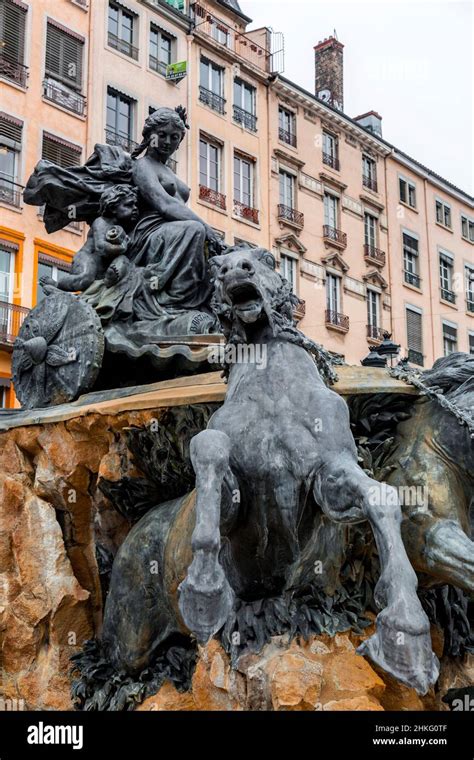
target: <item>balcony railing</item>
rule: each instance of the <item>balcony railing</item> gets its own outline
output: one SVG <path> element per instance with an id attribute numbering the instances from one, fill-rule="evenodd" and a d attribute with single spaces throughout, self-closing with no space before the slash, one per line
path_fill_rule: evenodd
<path id="1" fill-rule="evenodd" d="M 0 202 L 2 202 L 20 209 L 22 195 L 24 188 L 23 186 L 15 182 L 11 178 L 0 176 Z"/>
<path id="2" fill-rule="evenodd" d="M 194 32 L 205 35 L 250 63 L 264 71 L 270 70 L 271 51 L 264 48 L 252 40 L 250 36 L 237 31 L 219 18 L 210 13 L 208 9 L 196 2 L 190 5 L 190 14 L 194 24 Z"/>
<path id="3" fill-rule="evenodd" d="M 349 327 L 349 316 L 345 315 L 333 310 L 327 309 L 325 313 L 325 325 L 330 326 L 336 327 L 344 331 L 348 331 Z"/>
<path id="4" fill-rule="evenodd" d="M 379 341 L 383 341 L 384 335 L 385 330 L 379 326 L 368 324 L 367 327 L 367 337 Z"/>
<path id="5" fill-rule="evenodd" d="M 441 298 L 444 300 L 450 303 L 455 303 L 456 299 L 456 295 L 454 291 L 442 287 L 440 288 Z"/>
<path id="6" fill-rule="evenodd" d="M 233 213 L 236 215 L 257 225 L 259 222 L 259 213 L 258 209 L 248 206 L 247 206 L 239 201 L 235 200 L 233 202 Z"/>
<path id="7" fill-rule="evenodd" d="M 323 155 L 323 163 L 338 171 L 339 171 L 340 167 L 340 163 L 338 158 L 334 155 L 323 152 L 322 157 Z"/>
<path id="8" fill-rule="evenodd" d="M 110 145 L 121 146 L 126 152 L 131 153 L 137 146 L 138 148 L 138 143 L 128 137 L 119 134 L 113 130 L 107 129 L 105 130 L 106 138 L 106 143 Z"/>
<path id="9" fill-rule="evenodd" d="M 296 209 L 285 205 L 280 203 L 278 206 L 278 220 L 283 221 L 298 228 L 302 229 L 304 225 L 304 214 Z"/>
<path id="10" fill-rule="evenodd" d="M 225 106 L 226 100 L 221 96 L 201 86 L 199 88 L 199 100 L 203 103 L 207 105 L 212 109 L 221 114 L 225 114 Z"/>
<path id="11" fill-rule="evenodd" d="M 18 335 L 19 330 L 26 316 L 30 310 L 28 308 L 6 302 L 0 301 L 0 343 L 3 344 L 12 345 Z"/>
<path id="12" fill-rule="evenodd" d="M 235 105 L 233 107 L 233 117 L 234 121 L 242 125 L 246 128 L 254 132 L 258 131 L 257 130 L 257 118 L 254 114 L 239 107 Z"/>
<path id="13" fill-rule="evenodd" d="M 470 299 L 471 298 L 467 298 L 466 301 L 466 308 L 468 312 L 473 313 L 474 313 L 474 298 Z"/>
<path id="14" fill-rule="evenodd" d="M 226 210 L 226 196 L 223 194 L 204 185 L 199 185 L 199 198 L 204 201 L 213 205 L 223 210 Z"/>
<path id="15" fill-rule="evenodd" d="M 7 59 L 4 55 L 0 54 L 0 76 L 9 80 L 25 88 L 26 86 L 28 75 L 28 68 L 22 64 L 17 62 L 13 62 Z"/>
<path id="16" fill-rule="evenodd" d="M 424 366 L 424 357 L 422 352 L 412 349 L 408 349 L 408 361 L 414 364 L 416 364 L 420 366 Z"/>
<path id="17" fill-rule="evenodd" d="M 404 271 L 404 279 L 406 283 L 413 286 L 417 288 L 421 288 L 421 279 L 419 275 L 415 273 L 405 270 Z"/>
<path id="18" fill-rule="evenodd" d="M 371 190 L 375 192 L 379 192 L 378 191 L 377 181 L 375 177 L 372 177 L 368 175 L 363 174 L 363 185 Z"/>
<path id="19" fill-rule="evenodd" d="M 43 80 L 43 94 L 46 99 L 59 105 L 81 116 L 85 115 L 86 105 L 86 98 L 81 94 L 72 90 L 67 90 L 50 80 Z"/>
<path id="20" fill-rule="evenodd" d="M 386 257 L 385 252 L 378 248 L 372 245 L 368 244 L 364 244 L 364 255 L 366 259 L 369 259 L 383 266 L 385 265 Z"/>
<path id="21" fill-rule="evenodd" d="M 135 60 L 138 60 L 138 48 L 133 46 L 131 43 L 125 40 L 121 39 L 109 31 L 108 34 L 108 45 L 118 51 L 130 57 Z"/>
<path id="22" fill-rule="evenodd" d="M 340 230 L 329 225 L 324 224 L 323 227 L 323 235 L 324 239 L 328 240 L 336 244 L 340 247 L 346 247 L 347 243 L 347 234 Z"/>
<path id="23" fill-rule="evenodd" d="M 288 131 L 281 127 L 279 127 L 279 140 L 296 148 L 297 143 L 296 136 L 296 132 L 292 131 Z"/>
<path id="24" fill-rule="evenodd" d="M 293 311 L 293 316 L 296 322 L 300 321 L 305 315 L 306 305 L 306 304 L 304 300 L 300 300 L 299 304 L 295 307 Z"/>
<path id="25" fill-rule="evenodd" d="M 153 55 L 149 55 L 149 68 L 165 76 L 166 76 L 167 64 L 161 61 Z"/>

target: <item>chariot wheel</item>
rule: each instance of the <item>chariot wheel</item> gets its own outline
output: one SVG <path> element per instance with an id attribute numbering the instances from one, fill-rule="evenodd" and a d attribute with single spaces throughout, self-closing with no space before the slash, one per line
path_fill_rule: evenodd
<path id="1" fill-rule="evenodd" d="M 28 314 L 21 327 L 13 348 L 12 363 L 12 378 L 16 394 L 23 408 L 39 408 L 71 401 L 92 388 L 100 369 L 104 351 L 104 336 L 99 317 L 91 306 L 84 301 L 80 296 L 54 289 Z"/>

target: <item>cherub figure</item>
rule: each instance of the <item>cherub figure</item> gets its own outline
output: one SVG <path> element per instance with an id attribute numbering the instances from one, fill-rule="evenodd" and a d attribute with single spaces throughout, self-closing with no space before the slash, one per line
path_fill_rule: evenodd
<path id="1" fill-rule="evenodd" d="M 104 280 L 107 286 L 112 286 L 124 277 L 128 270 L 129 261 L 126 255 L 131 241 L 126 233 L 138 218 L 137 193 L 136 189 L 128 185 L 115 185 L 103 193 L 100 202 L 100 215 L 91 225 L 85 244 L 74 256 L 71 272 L 60 272 L 57 282 L 49 277 L 41 277 L 40 281 L 43 286 L 53 286 L 58 289 L 71 292 L 84 291 L 96 280 Z"/>

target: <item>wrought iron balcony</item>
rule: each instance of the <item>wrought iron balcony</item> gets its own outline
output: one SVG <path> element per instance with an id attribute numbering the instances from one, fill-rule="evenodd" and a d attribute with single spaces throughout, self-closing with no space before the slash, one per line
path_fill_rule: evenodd
<path id="1" fill-rule="evenodd" d="M 368 244 L 364 244 L 364 254 L 365 258 L 375 262 L 380 265 L 384 267 L 386 260 L 386 256 L 385 252 L 378 248 L 372 245 Z"/>
<path id="2" fill-rule="evenodd" d="M 280 203 L 278 206 L 278 221 L 281 221 L 298 228 L 302 229 L 304 225 L 304 214 L 296 209 L 285 205 Z"/>
<path id="3" fill-rule="evenodd" d="M 201 86 L 199 88 L 199 100 L 203 103 L 207 105 L 212 109 L 221 114 L 225 114 L 225 107 L 226 99 L 210 90 Z"/>
<path id="4" fill-rule="evenodd" d="M 11 61 L 6 57 L 0 53 L 0 76 L 9 80 L 23 87 L 26 87 L 27 79 L 29 75 L 27 67 L 20 63 Z"/>
<path id="5" fill-rule="evenodd" d="M 466 301 L 466 307 L 468 312 L 473 313 L 474 313 L 474 296 L 471 300 L 471 298 L 467 298 Z"/>
<path id="6" fill-rule="evenodd" d="M 106 136 L 106 143 L 110 145 L 121 146 L 126 152 L 131 153 L 137 146 L 138 148 L 138 143 L 128 137 L 121 135 L 113 130 L 107 129 L 105 130 Z"/>
<path id="7" fill-rule="evenodd" d="M 327 309 L 325 313 L 325 322 L 326 326 L 338 328 L 339 330 L 348 332 L 349 328 L 349 316 L 340 313 L 333 310 Z"/>
<path id="8" fill-rule="evenodd" d="M 323 227 L 323 238 L 341 248 L 345 248 L 347 244 L 347 234 L 340 230 L 329 225 L 324 224 Z"/>
<path id="9" fill-rule="evenodd" d="M 233 107 L 233 117 L 234 121 L 242 125 L 246 128 L 254 132 L 258 131 L 257 130 L 257 118 L 254 114 L 239 107 L 235 105 Z"/>
<path id="10" fill-rule="evenodd" d="M 456 300 L 456 295 L 454 291 L 441 287 L 440 290 L 441 298 L 446 301 L 454 304 Z"/>
<path id="11" fill-rule="evenodd" d="M 85 115 L 86 105 L 86 98 L 81 94 L 73 90 L 67 90 L 54 82 L 54 81 L 47 79 L 43 81 L 43 94 L 46 99 L 59 105 L 81 116 Z"/>
<path id="12" fill-rule="evenodd" d="M 247 206 L 244 204 L 234 199 L 233 204 L 233 213 L 238 216 L 255 224 L 259 224 L 259 210 L 255 208 Z"/>
<path id="13" fill-rule="evenodd" d="M 31 309 L 6 302 L 0 301 L 0 344 L 9 346 L 13 344 L 18 334 L 20 328 L 26 316 Z"/>
<path id="14" fill-rule="evenodd" d="M 371 339 L 379 341 L 383 341 L 384 337 L 385 330 L 379 326 L 368 324 L 367 327 L 367 337 Z"/>
<path id="15" fill-rule="evenodd" d="M 419 275 L 415 273 L 411 272 L 407 270 L 404 270 L 404 279 L 406 283 L 413 286 L 417 288 L 421 288 L 421 279 Z"/>
<path id="16" fill-rule="evenodd" d="M 375 192 L 378 192 L 378 187 L 376 178 L 365 174 L 363 174 L 363 186 L 364 186 Z"/>
<path id="17" fill-rule="evenodd" d="M 118 51 L 130 57 L 135 60 L 138 60 L 138 48 L 134 46 L 129 42 L 118 37 L 109 31 L 108 34 L 108 45 Z"/>
<path id="18" fill-rule="evenodd" d="M 204 201 L 213 205 L 223 210 L 226 210 L 226 196 L 223 194 L 204 185 L 199 185 L 199 198 Z"/>
<path id="19" fill-rule="evenodd" d="M 340 164 L 339 159 L 335 156 L 334 155 L 323 152 L 322 157 L 323 155 L 323 163 L 338 171 L 340 170 Z"/>
<path id="20" fill-rule="evenodd" d="M 304 300 L 300 300 L 299 304 L 294 308 L 293 312 L 293 316 L 295 320 L 295 321 L 299 322 L 305 315 L 306 308 L 306 304 Z"/>
<path id="21" fill-rule="evenodd" d="M 159 73 L 164 76 L 166 76 L 167 64 L 161 61 L 150 53 L 149 58 L 149 65 L 150 69 Z"/>
<path id="22" fill-rule="evenodd" d="M 14 207 L 19 208 L 21 207 L 21 200 L 24 187 L 18 183 L 14 182 L 11 178 L 0 175 L 0 202 L 5 203 Z"/>
<path id="23" fill-rule="evenodd" d="M 424 366 L 424 358 L 423 353 L 413 349 L 408 349 L 408 361 L 414 364 L 416 364 L 420 366 Z"/>
<path id="24" fill-rule="evenodd" d="M 285 129 L 279 126 L 279 140 L 296 148 L 297 143 L 296 136 L 296 132 L 292 131 L 285 130 Z"/>

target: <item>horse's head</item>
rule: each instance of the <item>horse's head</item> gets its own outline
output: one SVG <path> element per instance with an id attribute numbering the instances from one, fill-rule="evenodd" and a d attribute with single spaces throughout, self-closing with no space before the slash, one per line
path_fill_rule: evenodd
<path id="1" fill-rule="evenodd" d="M 275 257 L 267 250 L 260 248 L 256 249 L 237 247 L 224 254 L 211 258 L 210 263 L 214 284 L 213 307 L 221 322 L 224 332 L 228 335 L 234 331 L 243 334 L 247 326 L 267 323 L 273 330 L 275 326 L 293 326 L 293 310 L 300 301 L 292 292 L 289 284 L 276 269 Z"/>

